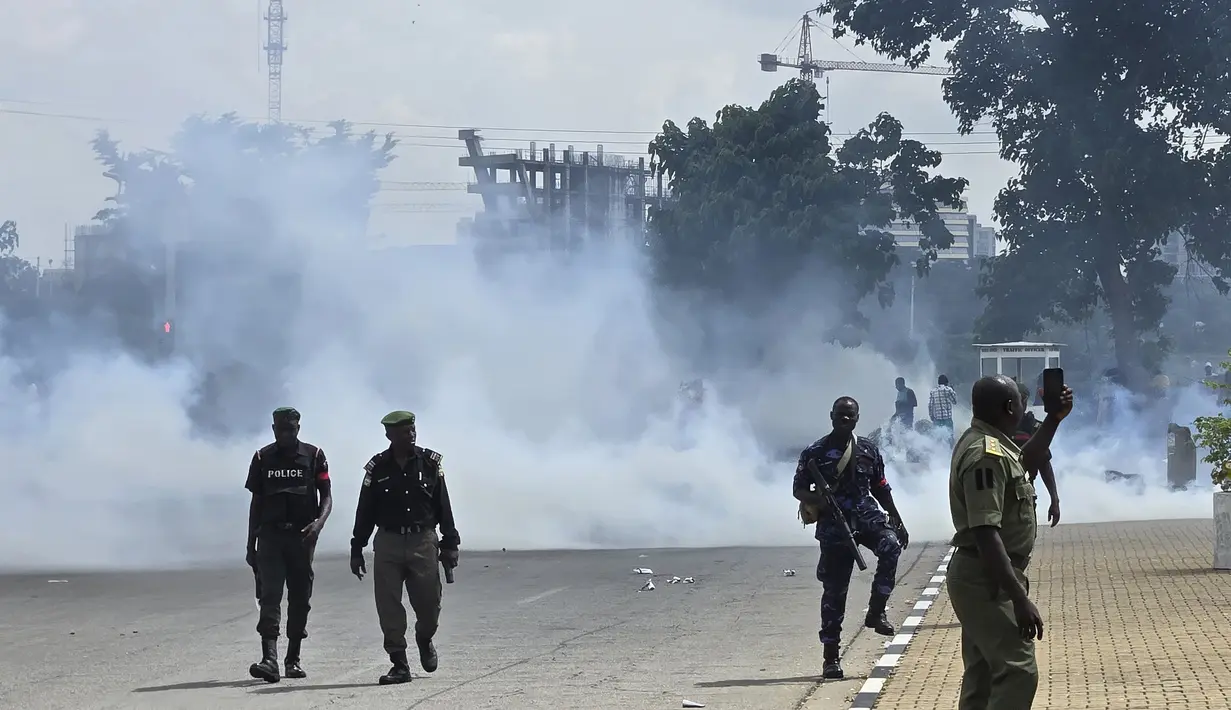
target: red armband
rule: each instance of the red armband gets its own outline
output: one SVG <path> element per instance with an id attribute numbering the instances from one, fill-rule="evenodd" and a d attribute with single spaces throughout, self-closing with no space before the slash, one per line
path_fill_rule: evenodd
<path id="1" fill-rule="evenodd" d="M 317 475 L 317 481 L 330 481 L 329 472 L 327 469 L 320 471 Z"/>

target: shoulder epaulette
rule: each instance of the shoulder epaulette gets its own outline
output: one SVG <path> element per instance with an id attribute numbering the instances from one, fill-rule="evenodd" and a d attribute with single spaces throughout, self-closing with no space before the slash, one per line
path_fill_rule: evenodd
<path id="1" fill-rule="evenodd" d="M 1002 447 L 1000 442 L 996 437 L 989 435 L 985 435 L 983 449 L 985 454 L 1001 457 L 1005 457 L 1008 455 Z"/>
<path id="2" fill-rule="evenodd" d="M 442 455 L 434 450 L 423 448 L 422 451 L 423 455 L 430 460 L 435 463 L 439 463 L 442 459 Z"/>
<path id="3" fill-rule="evenodd" d="M 369 473 L 371 473 L 377 464 L 383 459 L 385 452 L 381 452 L 373 456 L 369 461 L 364 467 L 364 470 Z"/>

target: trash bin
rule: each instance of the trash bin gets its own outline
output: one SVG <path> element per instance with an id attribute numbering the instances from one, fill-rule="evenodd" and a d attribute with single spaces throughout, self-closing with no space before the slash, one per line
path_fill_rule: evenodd
<path id="1" fill-rule="evenodd" d="M 1190 428 L 1170 423 L 1168 429 L 1167 476 L 1169 487 L 1173 490 L 1185 490 L 1196 481 L 1197 450 Z"/>

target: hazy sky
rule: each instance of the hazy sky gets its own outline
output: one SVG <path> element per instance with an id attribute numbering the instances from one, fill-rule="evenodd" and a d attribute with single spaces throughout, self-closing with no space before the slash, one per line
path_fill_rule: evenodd
<path id="1" fill-rule="evenodd" d="M 489 147 L 524 147 L 532 140 L 586 150 L 601 142 L 608 153 L 639 154 L 664 119 L 710 118 L 724 103 L 756 104 L 791 73 L 761 73 L 756 62 L 761 51 L 794 55 L 795 41 L 781 45 L 808 4 L 743 0 L 649 2 L 633 0 L 616 5 L 548 0 L 444 2 L 440 0 L 288 0 L 283 91 L 283 119 L 321 122 L 341 117 L 398 135 L 403 141 L 373 220 L 373 231 L 425 242 L 451 241 L 455 222 L 478 202 L 459 189 L 411 190 L 399 182 L 464 182 L 472 178 L 458 165 L 457 127 L 483 128 Z M 252 119 L 266 116 L 266 71 L 262 52 L 265 0 L 0 0 L 0 117 L 0 196 L 0 218 L 19 221 L 25 257 L 62 260 L 64 225 L 86 223 L 115 185 L 102 177 L 87 144 L 96 129 L 105 126 L 130 147 L 161 147 L 186 115 L 233 111 Z M 988 223 L 992 200 L 1012 170 L 995 156 L 994 135 L 957 136 L 955 122 L 941 99 L 940 77 L 835 72 L 830 83 L 830 118 L 837 133 L 850 133 L 888 110 L 910 131 L 947 154 L 944 171 L 971 179 L 970 207 Z M 815 56 L 827 59 L 877 59 L 869 49 L 835 42 L 822 32 L 814 38 Z M 418 212 L 407 203 L 432 205 Z"/>

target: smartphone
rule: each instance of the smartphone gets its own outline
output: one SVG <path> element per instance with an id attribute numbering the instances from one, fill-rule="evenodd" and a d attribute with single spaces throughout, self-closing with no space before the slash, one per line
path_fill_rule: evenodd
<path id="1" fill-rule="evenodd" d="M 1048 368 L 1043 370 L 1042 377 L 1043 381 L 1042 394 L 1044 409 L 1045 413 L 1053 413 L 1059 411 L 1064 384 L 1064 372 L 1062 368 Z"/>

